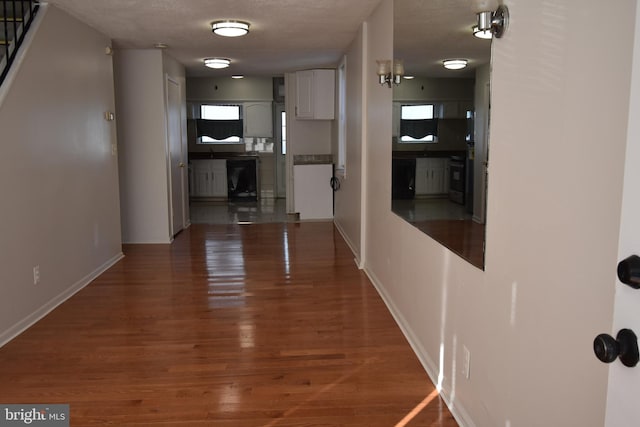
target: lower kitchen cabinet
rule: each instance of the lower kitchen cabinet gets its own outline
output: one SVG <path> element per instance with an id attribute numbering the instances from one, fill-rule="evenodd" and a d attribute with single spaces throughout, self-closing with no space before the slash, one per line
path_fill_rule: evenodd
<path id="1" fill-rule="evenodd" d="M 199 159 L 191 161 L 191 176 L 190 197 L 204 197 L 227 198 L 228 194 L 227 181 L 226 160 L 222 159 Z"/>
<path id="2" fill-rule="evenodd" d="M 448 158 L 416 158 L 415 196 L 440 195 L 448 194 L 449 181 L 448 176 Z"/>
<path id="3" fill-rule="evenodd" d="M 333 218 L 333 190 L 331 186 L 331 179 L 333 176 L 333 164 L 302 164 L 300 165 L 294 165 L 294 199 L 295 211 L 298 213 L 301 220 L 312 219 L 328 219 Z"/>

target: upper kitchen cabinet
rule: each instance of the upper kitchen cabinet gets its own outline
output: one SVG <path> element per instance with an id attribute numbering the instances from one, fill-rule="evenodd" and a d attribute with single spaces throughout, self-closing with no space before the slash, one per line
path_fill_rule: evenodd
<path id="1" fill-rule="evenodd" d="M 301 119 L 324 120 L 334 120 L 335 91 L 335 70 L 329 69 L 317 69 L 296 72 L 296 118 Z"/>
<path id="2" fill-rule="evenodd" d="M 273 137 L 273 127 L 272 106 L 271 102 L 248 102 L 244 104 L 243 112 L 244 116 L 244 137 L 256 137 L 269 138 Z"/>
<path id="3" fill-rule="evenodd" d="M 440 104 L 439 118 L 448 119 L 463 119 L 467 117 L 467 111 L 473 111 L 473 101 L 463 100 L 461 101 L 445 101 Z"/>
<path id="4" fill-rule="evenodd" d="M 397 102 L 393 102 L 392 109 L 392 138 L 399 139 L 400 137 L 400 127 L 401 107 L 401 103 Z"/>

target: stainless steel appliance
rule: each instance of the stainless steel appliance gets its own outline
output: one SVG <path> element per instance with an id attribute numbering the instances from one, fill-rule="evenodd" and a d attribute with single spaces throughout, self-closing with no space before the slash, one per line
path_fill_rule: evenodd
<path id="1" fill-rule="evenodd" d="M 450 200 L 456 203 L 465 205 L 465 190 L 466 186 L 465 173 L 465 161 L 464 157 L 458 156 L 452 156 L 450 160 L 449 195 Z"/>

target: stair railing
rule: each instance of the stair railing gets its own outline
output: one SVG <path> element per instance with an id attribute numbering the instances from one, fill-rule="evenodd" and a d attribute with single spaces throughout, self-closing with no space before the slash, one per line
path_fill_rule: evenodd
<path id="1" fill-rule="evenodd" d="M 16 57 L 17 53 L 34 18 L 39 7 L 39 1 L 35 0 L 0 0 L 0 85 L 2 84 L 10 68 Z"/>

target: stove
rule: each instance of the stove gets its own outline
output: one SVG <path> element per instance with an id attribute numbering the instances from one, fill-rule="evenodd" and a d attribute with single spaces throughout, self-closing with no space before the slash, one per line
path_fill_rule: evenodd
<path id="1" fill-rule="evenodd" d="M 465 187 L 466 182 L 465 177 L 465 159 L 461 156 L 452 156 L 449 165 L 450 172 L 449 181 L 449 199 L 456 203 L 464 205 L 465 201 Z"/>

